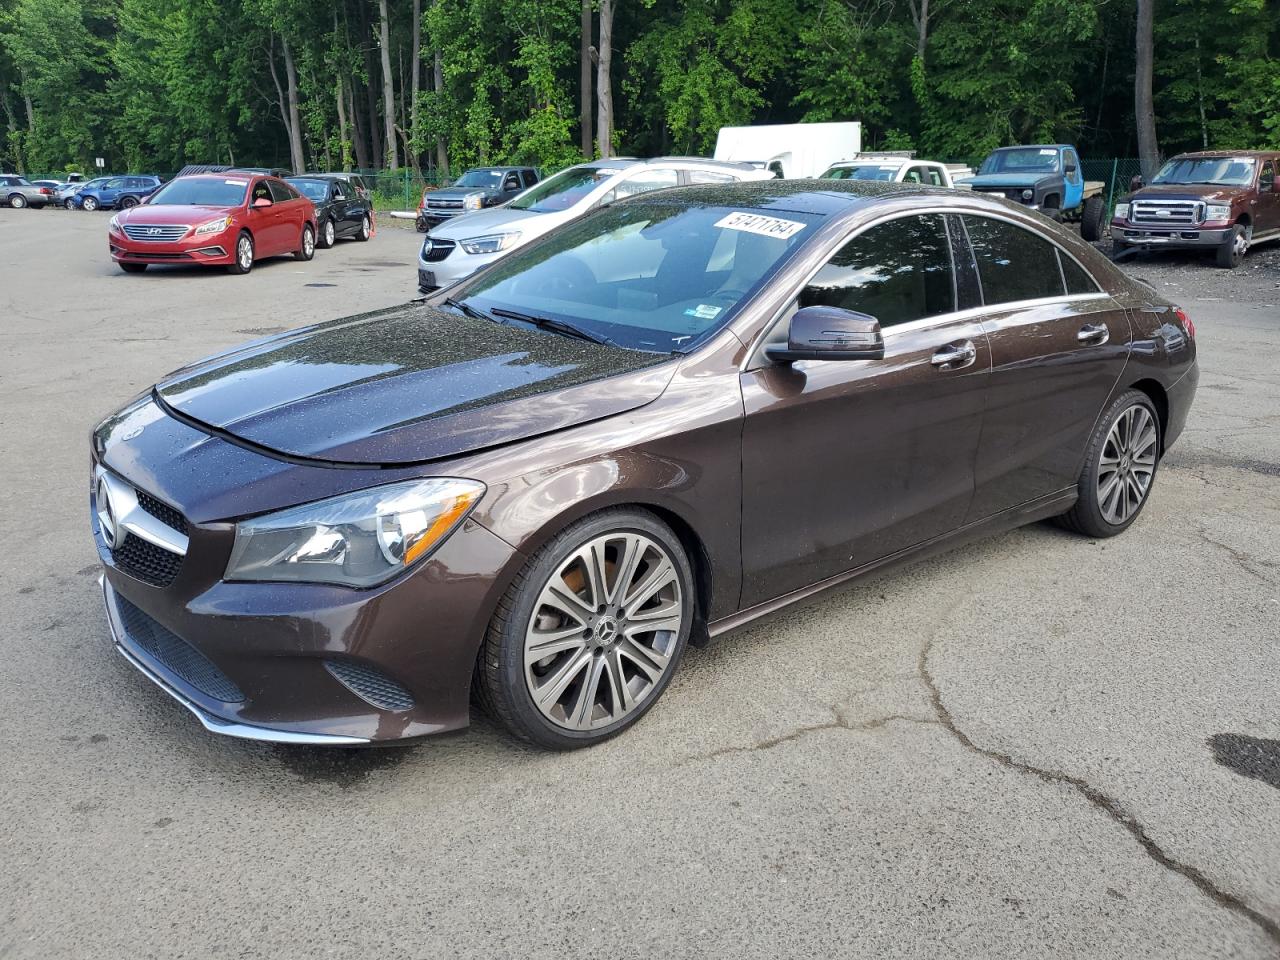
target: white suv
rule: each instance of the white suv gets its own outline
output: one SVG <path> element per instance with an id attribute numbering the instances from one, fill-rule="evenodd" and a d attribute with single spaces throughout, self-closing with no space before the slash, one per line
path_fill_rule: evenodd
<path id="1" fill-rule="evenodd" d="M 548 233 L 555 228 L 604 203 L 645 192 L 682 185 L 772 179 L 774 174 L 745 163 L 716 161 L 699 158 L 664 157 L 646 160 L 619 158 L 592 161 L 571 167 L 533 186 L 504 205 L 458 217 L 432 229 L 425 238 L 419 257 L 419 288 L 424 294 L 464 278 L 510 251 Z"/>

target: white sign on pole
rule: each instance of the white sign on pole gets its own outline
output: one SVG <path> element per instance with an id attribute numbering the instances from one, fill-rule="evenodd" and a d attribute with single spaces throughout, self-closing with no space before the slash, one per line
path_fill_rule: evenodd
<path id="1" fill-rule="evenodd" d="M 98 169 L 101 169 L 105 167 L 105 162 L 104 158 L 98 157 L 95 160 L 95 164 Z"/>

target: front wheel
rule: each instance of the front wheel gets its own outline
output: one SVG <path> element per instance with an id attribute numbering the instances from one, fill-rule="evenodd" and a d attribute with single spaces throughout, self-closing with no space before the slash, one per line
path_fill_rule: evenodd
<path id="1" fill-rule="evenodd" d="M 1240 224 L 1234 224 L 1216 251 L 1216 265 L 1225 269 L 1233 269 L 1241 263 L 1248 248 L 1249 242 L 1249 232 Z"/>
<path id="2" fill-rule="evenodd" d="M 301 237 L 300 246 L 294 253 L 294 259 L 302 261 L 310 261 L 314 256 L 316 245 L 315 231 L 311 224 L 304 225 Z"/>
<path id="3" fill-rule="evenodd" d="M 15 209 L 21 209 L 27 207 L 28 202 L 25 196 L 21 194 L 15 194 L 9 197 L 9 204 Z"/>
<path id="4" fill-rule="evenodd" d="M 1081 217 L 1081 237 L 1088 242 L 1096 242 L 1102 239 L 1105 216 L 1105 205 L 1100 197 L 1091 197 L 1085 201 Z"/>
<path id="5" fill-rule="evenodd" d="M 1091 438 L 1078 484 L 1078 500 L 1071 510 L 1057 519 L 1061 526 L 1087 536 L 1101 538 L 1114 536 L 1124 531 L 1134 522 L 1146 503 L 1157 471 L 1161 447 L 1161 428 L 1158 414 L 1149 396 L 1137 390 L 1128 390 L 1114 401 L 1101 419 Z"/>
<path id="6" fill-rule="evenodd" d="M 326 219 L 321 227 L 319 242 L 320 247 L 326 249 L 332 248 L 336 242 L 336 228 L 333 219 Z"/>
<path id="7" fill-rule="evenodd" d="M 240 234 L 237 240 L 235 252 L 235 261 L 227 268 L 232 274 L 243 275 L 249 273 L 254 263 L 254 243 L 249 233 L 245 232 Z"/>
<path id="8" fill-rule="evenodd" d="M 76 209 L 76 205 L 72 199 L 67 199 L 64 203 L 65 208 L 69 210 Z"/>
<path id="9" fill-rule="evenodd" d="M 82 204 L 84 210 L 89 211 L 94 211 L 98 209 L 99 205 L 99 201 L 93 197 L 85 197 Z"/>
<path id="10" fill-rule="evenodd" d="M 549 749 L 571 749 L 593 745 L 618 734 L 637 721 L 665 691 L 686 647 L 694 616 L 694 583 L 690 563 L 677 535 L 654 516 L 641 510 L 610 509 L 571 525 L 532 557 L 499 602 L 478 659 L 474 687 L 480 704 L 515 735 Z"/>

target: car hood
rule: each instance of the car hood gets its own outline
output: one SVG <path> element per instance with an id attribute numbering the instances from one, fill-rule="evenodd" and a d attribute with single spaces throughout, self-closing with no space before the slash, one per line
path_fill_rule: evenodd
<path id="1" fill-rule="evenodd" d="M 989 187 L 994 188 L 1029 187 L 1047 179 L 1055 179 L 1060 175 L 1053 173 L 1006 174 L 999 174 L 977 175 L 966 180 L 967 184 L 975 188 Z"/>
<path id="2" fill-rule="evenodd" d="M 516 441 L 635 409 L 659 397 L 677 366 L 670 357 L 589 343 L 535 330 L 468 318 L 415 303 L 313 327 L 249 344 L 176 372 L 155 387 L 156 397 L 176 414 L 254 445 L 296 457 L 332 462 L 367 464 L 406 464 L 439 459 Z"/>
<path id="3" fill-rule="evenodd" d="M 1202 200 L 1209 202 L 1229 202 L 1235 199 L 1243 192 L 1247 192 L 1247 188 L 1206 184 L 1156 184 L 1143 187 L 1130 199 L 1168 199 Z"/>
<path id="4" fill-rule="evenodd" d="M 431 191 L 424 195 L 428 198 L 460 200 L 472 194 L 491 195 L 500 192 L 495 188 L 473 187 L 450 187 Z"/>
<path id="5" fill-rule="evenodd" d="M 235 212 L 236 208 L 186 205 L 151 205 L 141 204 L 117 215 L 118 222 L 122 224 L 163 225 L 196 225 L 223 215 Z"/>
<path id="6" fill-rule="evenodd" d="M 454 219 L 434 228 L 429 232 L 432 237 L 458 240 L 506 230 L 520 230 L 523 239 L 546 232 L 564 220 L 555 213 L 537 213 L 505 207 L 499 207 L 489 210 L 477 211 Z"/>

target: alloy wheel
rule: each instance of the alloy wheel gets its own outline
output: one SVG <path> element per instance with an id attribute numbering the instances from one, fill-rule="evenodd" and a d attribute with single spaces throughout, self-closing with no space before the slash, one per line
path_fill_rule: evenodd
<path id="1" fill-rule="evenodd" d="M 240 267 L 243 271 L 248 271 L 252 265 L 253 259 L 253 252 L 252 243 L 247 235 L 242 235 L 237 242 L 237 260 Z"/>
<path id="2" fill-rule="evenodd" d="M 324 243 L 326 247 L 332 247 L 336 239 L 336 233 L 333 221 L 328 219 L 324 226 Z"/>
<path id="3" fill-rule="evenodd" d="M 26 198 L 21 195 L 16 195 L 11 198 L 11 206 L 15 209 L 21 209 L 27 206 Z"/>
<path id="4" fill-rule="evenodd" d="M 1234 260 L 1239 260 L 1243 258 L 1248 249 L 1250 241 L 1250 229 L 1244 229 L 1236 232 L 1234 239 L 1232 255 Z"/>
<path id="5" fill-rule="evenodd" d="M 1123 411 L 1113 424 L 1103 445 L 1097 477 L 1099 507 L 1106 522 L 1115 525 L 1124 524 L 1136 513 L 1148 495 L 1156 467 L 1158 431 L 1154 417 L 1144 405 L 1136 404 Z"/>
<path id="6" fill-rule="evenodd" d="M 91 212 L 96 210 L 98 206 L 97 200 L 91 197 L 87 197 L 83 202 L 84 209 Z"/>
<path id="7" fill-rule="evenodd" d="M 361 230 L 361 238 L 366 240 L 370 237 L 371 231 L 370 219 L 367 215 L 362 219 Z"/>
<path id="8" fill-rule="evenodd" d="M 556 569 L 538 595 L 524 638 L 524 671 L 528 691 L 536 708 L 559 727 L 582 731 L 610 726 L 633 714 L 660 683 L 669 669 L 684 623 L 684 607 L 680 580 L 675 563 L 662 544 L 642 533 L 622 531 L 595 537 L 572 552 Z"/>
<path id="9" fill-rule="evenodd" d="M 315 238 L 314 233 L 310 227 L 305 227 L 303 232 L 302 247 L 303 254 L 305 259 L 311 259 L 314 253 L 315 247 Z"/>

